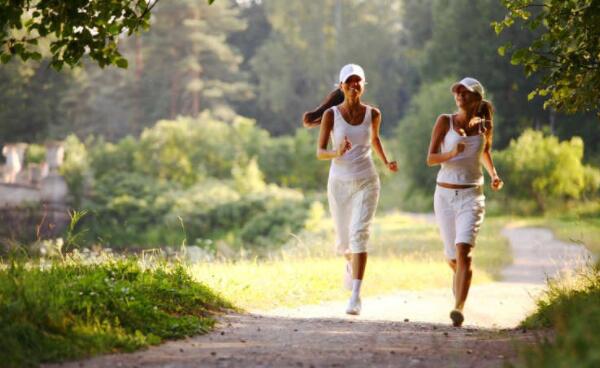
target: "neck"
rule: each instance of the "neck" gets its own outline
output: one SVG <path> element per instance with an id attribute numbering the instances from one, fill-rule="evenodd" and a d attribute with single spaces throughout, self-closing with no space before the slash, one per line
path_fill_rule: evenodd
<path id="1" fill-rule="evenodd" d="M 347 109 L 352 109 L 357 107 L 360 106 L 360 98 L 358 97 L 353 97 L 355 98 L 349 97 L 347 96 L 344 101 L 344 104 Z"/>

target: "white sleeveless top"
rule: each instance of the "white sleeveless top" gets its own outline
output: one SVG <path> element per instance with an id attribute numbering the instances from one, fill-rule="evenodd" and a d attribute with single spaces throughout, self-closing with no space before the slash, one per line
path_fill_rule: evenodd
<path id="1" fill-rule="evenodd" d="M 361 179 L 377 175 L 376 169 L 372 159 L 371 150 L 371 137 L 372 107 L 367 105 L 363 121 L 357 125 L 352 125 L 345 121 L 337 105 L 332 108 L 334 115 L 334 121 L 332 134 L 333 146 L 336 149 L 343 142 L 345 135 L 352 144 L 352 148 L 343 155 L 332 160 L 330 168 L 329 177 L 344 180 L 352 180 Z"/>
<path id="2" fill-rule="evenodd" d="M 465 147 L 464 151 L 448 161 L 443 162 L 437 176 L 437 182 L 462 185 L 483 185 L 484 179 L 481 167 L 481 159 L 484 147 L 485 137 L 480 124 L 479 134 L 472 136 L 463 137 L 454 130 L 452 113 L 449 115 L 449 129 L 445 136 L 441 145 L 441 153 L 451 152 L 458 142 L 465 142 Z"/>

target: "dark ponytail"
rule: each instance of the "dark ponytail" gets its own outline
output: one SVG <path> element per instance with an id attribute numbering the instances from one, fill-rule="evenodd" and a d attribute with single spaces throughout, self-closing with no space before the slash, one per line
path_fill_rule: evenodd
<path id="1" fill-rule="evenodd" d="M 344 94 L 339 87 L 328 94 L 323 101 L 315 110 L 304 113 L 303 117 L 303 121 L 305 126 L 312 126 L 320 124 L 321 119 L 325 111 L 330 108 L 337 105 L 343 103 L 344 99 Z"/>

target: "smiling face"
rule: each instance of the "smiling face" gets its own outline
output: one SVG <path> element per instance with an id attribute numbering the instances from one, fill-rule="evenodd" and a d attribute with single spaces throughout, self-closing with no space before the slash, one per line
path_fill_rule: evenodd
<path id="1" fill-rule="evenodd" d="M 477 93 L 471 92 L 462 85 L 458 85 L 454 90 L 454 96 L 455 102 L 457 107 L 461 109 L 468 109 L 472 107 L 481 101 L 482 97 Z"/>
<path id="2" fill-rule="evenodd" d="M 355 98 L 359 97 L 363 94 L 364 90 L 364 82 L 360 76 L 354 75 L 349 76 L 344 83 L 340 83 L 340 87 L 347 98 Z"/>

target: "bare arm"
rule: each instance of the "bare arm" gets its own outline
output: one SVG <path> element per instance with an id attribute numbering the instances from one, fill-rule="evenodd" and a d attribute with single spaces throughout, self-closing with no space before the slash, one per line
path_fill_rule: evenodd
<path id="1" fill-rule="evenodd" d="M 485 145 L 482 157 L 482 162 L 488 173 L 491 178 L 491 185 L 492 189 L 496 191 L 502 188 L 503 183 L 498 174 L 494 165 L 491 152 L 491 149 L 493 137 L 493 122 L 492 118 L 491 113 L 487 113 L 485 117 L 486 121 L 485 141 Z"/>
<path id="2" fill-rule="evenodd" d="M 373 107 L 372 112 L 371 137 L 371 143 L 375 151 L 379 157 L 389 170 L 393 172 L 397 172 L 397 165 L 396 161 L 389 162 L 385 152 L 379 135 L 381 122 L 381 114 L 379 110 Z"/>
<path id="3" fill-rule="evenodd" d="M 440 154 L 441 144 L 450 127 L 449 124 L 449 118 L 445 115 L 440 115 L 437 119 L 432 132 L 428 153 L 427 158 L 427 165 L 432 166 L 440 164 L 449 160 L 456 156 L 465 149 L 464 143 L 458 143 L 456 147 L 452 151 Z"/>
<path id="4" fill-rule="evenodd" d="M 319 138 L 317 147 L 317 151 L 316 155 L 319 160 L 327 160 L 336 158 L 341 156 L 351 148 L 351 144 L 346 137 L 341 143 L 338 149 L 330 150 L 327 149 L 328 144 L 333 127 L 333 111 L 330 109 L 324 112 L 324 114 L 321 122 Z"/>

